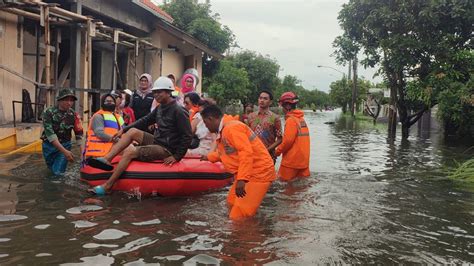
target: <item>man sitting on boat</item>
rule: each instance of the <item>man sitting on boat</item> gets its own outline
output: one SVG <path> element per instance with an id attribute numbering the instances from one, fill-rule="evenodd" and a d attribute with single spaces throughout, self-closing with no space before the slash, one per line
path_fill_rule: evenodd
<path id="1" fill-rule="evenodd" d="M 89 191 L 99 194 L 104 194 L 110 190 L 115 182 L 133 159 L 148 162 L 146 161 L 163 160 L 164 165 L 171 165 L 183 158 L 187 151 L 192 139 L 192 134 L 188 112 L 183 108 L 177 104 L 171 93 L 175 90 L 172 81 L 166 77 L 160 77 L 154 83 L 152 88 L 153 96 L 161 104 L 149 114 L 130 125 L 122 129 L 115 134 L 114 139 L 121 138 L 104 157 L 94 158 L 88 159 L 88 164 L 92 167 L 108 171 L 115 169 L 111 164 L 112 159 L 121 152 L 123 151 L 122 157 L 111 176 L 103 185 L 97 186 Z M 157 127 L 153 135 L 135 128 L 145 128 L 156 123 Z M 134 141 L 138 142 L 139 146 L 126 149 Z"/>

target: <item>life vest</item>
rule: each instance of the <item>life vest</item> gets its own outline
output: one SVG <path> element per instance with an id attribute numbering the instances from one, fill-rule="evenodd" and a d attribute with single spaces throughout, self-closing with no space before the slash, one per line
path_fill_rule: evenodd
<path id="1" fill-rule="evenodd" d="M 88 128 L 86 143 L 85 148 L 85 157 L 103 157 L 108 153 L 114 143 L 102 140 L 96 136 L 92 128 L 92 124 L 93 118 L 92 118 Z M 102 115 L 104 120 L 104 133 L 112 136 L 118 132 L 122 127 L 124 125 L 124 121 L 122 117 L 114 113 L 106 111 L 100 110 L 93 115 Z"/>
<path id="2" fill-rule="evenodd" d="M 276 150 L 276 154 L 283 154 L 281 165 L 292 168 L 299 169 L 304 169 L 309 167 L 310 147 L 310 137 L 309 130 L 303 116 L 300 110 L 294 110 L 291 115 L 287 115 L 286 123 L 285 127 L 292 130 L 286 130 L 281 144 Z M 288 135 L 289 132 L 294 132 L 292 136 Z"/>

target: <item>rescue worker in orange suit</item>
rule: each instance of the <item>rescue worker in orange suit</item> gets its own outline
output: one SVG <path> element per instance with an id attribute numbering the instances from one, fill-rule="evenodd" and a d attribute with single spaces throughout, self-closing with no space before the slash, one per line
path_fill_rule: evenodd
<path id="1" fill-rule="evenodd" d="M 285 127 L 282 142 L 275 150 L 275 155 L 278 156 L 282 154 L 282 159 L 278 174 L 281 181 L 291 181 L 298 177 L 306 177 L 310 176 L 309 166 L 310 148 L 310 139 L 308 127 L 304 119 L 304 115 L 303 111 L 295 109 L 299 99 L 296 94 L 292 92 L 286 92 L 281 95 L 279 102 L 285 115 Z"/>
<path id="2" fill-rule="evenodd" d="M 254 132 L 245 124 L 236 120 L 231 116 L 224 116 L 220 109 L 216 105 L 211 105 L 201 110 L 201 115 L 206 126 L 211 133 L 218 133 L 217 144 L 217 150 L 201 157 L 202 160 L 208 160 L 212 162 L 221 161 L 228 172 L 234 174 L 234 183 L 230 189 L 227 199 L 228 204 L 231 208 L 229 217 L 234 220 L 252 216 L 256 214 L 257 210 L 272 182 L 275 180 L 276 176 L 272 159 L 264 145 Z"/>
<path id="3" fill-rule="evenodd" d="M 116 103 L 115 97 L 111 94 L 106 94 L 101 97 L 101 109 L 94 114 L 91 119 L 87 133 L 83 158 L 98 157 L 103 157 L 108 153 L 114 143 L 113 140 L 113 136 L 123 127 L 124 123 L 123 117 L 115 113 Z"/>

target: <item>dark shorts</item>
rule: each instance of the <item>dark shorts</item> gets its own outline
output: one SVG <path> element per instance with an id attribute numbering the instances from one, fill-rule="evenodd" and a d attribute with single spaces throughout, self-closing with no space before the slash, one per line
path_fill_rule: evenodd
<path id="1" fill-rule="evenodd" d="M 166 148 L 160 145 L 156 144 L 154 144 L 154 136 L 148 132 L 144 132 L 144 134 L 141 144 L 140 142 L 140 146 L 136 147 L 138 154 L 137 160 L 146 162 L 151 161 L 157 160 L 161 160 L 168 157 L 172 155 Z"/>

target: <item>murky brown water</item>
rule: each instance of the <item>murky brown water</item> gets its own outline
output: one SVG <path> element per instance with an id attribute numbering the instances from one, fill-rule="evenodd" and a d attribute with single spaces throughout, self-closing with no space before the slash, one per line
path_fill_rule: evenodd
<path id="1" fill-rule="evenodd" d="M 86 186 L 78 182 L 78 167 L 71 167 L 63 179 L 51 179 L 40 155 L 12 157 L 0 162 L 0 214 L 0 264 L 60 264 L 65 263 L 142 265 L 148 263 L 179 265 L 193 265 L 197 262 L 212 262 L 217 259 L 223 264 L 289 264 L 306 265 L 312 263 L 474 263 L 474 206 L 473 193 L 462 189 L 446 179 L 446 167 L 453 165 L 453 160 L 467 158 L 473 154 L 462 153 L 469 147 L 465 145 L 450 146 L 442 143 L 440 136 L 432 133 L 431 138 L 412 138 L 410 143 L 387 143 L 385 130 L 367 123 L 338 119 L 339 112 L 306 113 L 312 136 L 312 177 L 290 185 L 277 182 L 273 185 L 255 218 L 240 222 L 232 222 L 227 219 L 226 190 L 210 194 L 188 198 L 170 199 L 157 198 L 139 199 L 118 193 L 102 198 L 91 197 L 85 190 Z M 335 125 L 325 125 L 325 121 L 336 121 Z"/>

